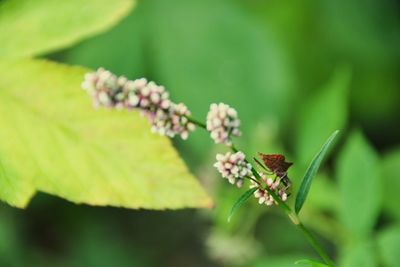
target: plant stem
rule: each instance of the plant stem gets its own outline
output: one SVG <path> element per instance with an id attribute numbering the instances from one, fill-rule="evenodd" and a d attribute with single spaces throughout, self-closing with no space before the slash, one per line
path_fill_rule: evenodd
<path id="1" fill-rule="evenodd" d="M 293 224 L 304 233 L 307 239 L 314 249 L 329 267 L 334 267 L 334 264 L 327 254 L 312 234 L 301 222 L 297 215 L 293 211 L 286 203 L 282 201 L 280 197 L 267 186 L 264 189 L 269 193 L 278 204 L 285 212 Z M 259 184 L 261 183 L 257 180 L 261 180 L 261 177 L 258 172 L 250 162 L 249 163 L 246 158 L 246 162 L 251 164 L 252 168 L 252 172 L 256 179 L 249 177 L 247 177 Z M 203 123 L 191 117 L 187 116 L 185 117 L 194 124 L 206 130 L 207 130 L 206 124 Z M 229 148 L 235 153 L 239 151 L 232 142 Z"/>
<path id="2" fill-rule="evenodd" d="M 260 182 L 257 180 L 249 176 L 246 176 L 244 177 L 253 181 L 258 184 L 259 188 L 262 189 L 263 189 L 263 188 Z"/>
<path id="3" fill-rule="evenodd" d="M 329 257 L 309 230 L 301 223 L 295 225 L 304 233 L 308 240 L 315 250 L 325 262 L 328 266 L 333 267 L 334 267 L 334 263 L 333 262 Z"/>
<path id="4" fill-rule="evenodd" d="M 194 124 L 206 130 L 207 130 L 206 126 L 207 125 L 191 117 L 187 116 L 186 117 L 187 119 Z"/>

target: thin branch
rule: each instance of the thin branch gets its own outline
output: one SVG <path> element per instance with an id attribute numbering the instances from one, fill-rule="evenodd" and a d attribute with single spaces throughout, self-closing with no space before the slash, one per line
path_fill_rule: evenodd
<path id="1" fill-rule="evenodd" d="M 206 124 L 203 123 L 191 117 L 187 116 L 185 116 L 190 122 L 206 130 L 207 130 Z"/>

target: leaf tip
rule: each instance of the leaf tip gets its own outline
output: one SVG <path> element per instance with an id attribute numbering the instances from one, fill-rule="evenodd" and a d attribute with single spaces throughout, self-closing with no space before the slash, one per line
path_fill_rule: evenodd
<path id="1" fill-rule="evenodd" d="M 331 144 L 340 130 L 335 130 L 329 137 L 320 150 L 314 157 L 306 171 L 297 194 L 295 204 L 295 211 L 296 215 L 298 215 L 307 197 L 308 193 L 310 189 L 313 178 L 316 174 Z"/>

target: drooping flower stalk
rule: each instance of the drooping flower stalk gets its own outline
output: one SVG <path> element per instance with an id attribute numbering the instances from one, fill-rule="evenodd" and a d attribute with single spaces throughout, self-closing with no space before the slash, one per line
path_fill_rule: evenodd
<path id="1" fill-rule="evenodd" d="M 195 131 L 195 124 L 191 122 L 188 118 L 191 114 L 187 107 L 182 103 L 177 104 L 171 101 L 168 93 L 163 86 L 160 86 L 153 82 L 149 82 L 144 78 L 133 80 L 129 80 L 123 76 L 118 77 L 110 72 L 101 68 L 95 72 L 86 74 L 84 82 L 82 84 L 82 88 L 88 92 L 91 96 L 96 107 L 102 106 L 112 108 L 125 108 L 129 110 L 136 109 L 150 121 L 152 132 L 173 138 L 176 135 L 180 135 L 183 140 L 187 139 L 190 132 Z"/>
<path id="2" fill-rule="evenodd" d="M 145 79 L 129 80 L 123 76 L 119 77 L 100 67 L 96 72 L 86 74 L 82 86 L 92 98 L 95 106 L 99 107 L 135 109 L 149 120 L 152 132 L 171 137 L 178 135 L 183 139 L 187 139 L 190 132 L 194 131 L 196 126 L 207 130 L 215 143 L 227 145 L 232 151 L 225 154 L 218 154 L 214 165 L 225 179 L 238 187 L 242 186 L 246 177 L 251 181 L 250 188 L 257 188 L 254 194 L 260 204 L 264 204 L 268 206 L 275 204 L 284 210 L 290 219 L 306 236 L 313 247 L 329 267 L 335 265 L 307 228 L 301 222 L 296 214 L 285 202 L 288 197 L 286 190 L 291 186 L 280 182 L 283 177 L 276 175 L 275 179 L 267 177 L 265 173 L 257 171 L 255 167 L 246 160 L 245 154 L 237 149 L 232 142 L 231 137 L 242 135 L 239 129 L 240 123 L 236 110 L 223 103 L 211 104 L 205 124 L 191 117 L 191 113 L 185 105 L 181 103 L 177 104 L 171 101 L 165 88 Z"/>

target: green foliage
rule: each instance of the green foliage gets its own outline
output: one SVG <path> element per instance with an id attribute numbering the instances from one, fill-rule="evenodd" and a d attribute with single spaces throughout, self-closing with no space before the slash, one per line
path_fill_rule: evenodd
<path id="1" fill-rule="evenodd" d="M 318 170 L 331 144 L 338 133 L 339 131 L 337 130 L 330 136 L 316 156 L 314 157 L 305 174 L 296 197 L 295 207 L 295 211 L 298 215 L 306 199 L 312 183 L 312 181 Z"/>
<path id="2" fill-rule="evenodd" d="M 0 64 L 0 72 L 3 73 L 0 83 L 0 114 L 2 114 L 2 124 L 0 130 L 0 160 L 2 167 L 0 179 L 0 198 L 13 206 L 24 207 L 36 190 L 56 195 L 77 203 L 85 203 L 93 205 L 108 205 L 132 208 L 143 208 L 156 209 L 194 207 L 210 207 L 211 201 L 185 166 L 167 139 L 150 133 L 148 124 L 134 112 L 102 110 L 95 111 L 85 93 L 79 89 L 85 69 L 69 67 L 44 61 L 24 60 L 24 61 Z"/>
<path id="3" fill-rule="evenodd" d="M 296 261 L 295 264 L 308 265 L 306 266 L 315 267 L 328 267 L 328 265 L 312 260 L 308 259 L 301 259 L 303 260 Z"/>
<path id="4" fill-rule="evenodd" d="M 71 51 L 67 51 L 65 61 L 90 67 L 105 66 L 113 70 L 128 74 L 143 75 L 156 79 L 158 83 L 165 85 L 174 98 L 187 104 L 195 117 L 204 118 L 211 103 L 222 101 L 237 109 L 242 122 L 243 138 L 249 138 L 256 122 L 269 116 L 275 119 L 288 117 L 286 105 L 291 102 L 293 85 L 293 79 L 290 64 L 282 55 L 281 45 L 275 42 L 272 35 L 264 30 L 241 9 L 230 1 L 220 1 L 148 0 L 142 2 L 131 16 L 111 32 L 83 43 Z M 207 134 L 195 132 L 184 146 L 197 161 L 207 157 L 212 144 Z M 112 56 L 109 56 L 111 43 L 114 50 Z M 99 53 L 106 56 L 98 57 Z"/>
<path id="5" fill-rule="evenodd" d="M 400 228 L 398 225 L 393 227 L 386 229 L 379 233 L 378 240 L 378 246 L 381 258 L 386 267 L 395 267 L 399 265 L 400 238 Z"/>
<path id="6" fill-rule="evenodd" d="M 385 33 L 389 31 L 393 31 L 396 26 L 394 18 L 396 17 L 396 10 L 390 9 L 390 5 L 383 5 L 379 2 L 371 1 L 365 1 L 361 11 L 360 9 L 359 2 L 355 0 L 339 0 L 332 2 L 325 2 L 322 6 L 323 18 L 323 22 L 326 23 L 329 38 L 329 42 L 339 50 L 343 51 L 353 58 L 361 58 L 365 62 L 373 62 L 373 64 L 380 64 L 391 58 L 387 58 L 389 53 L 398 55 L 398 50 L 395 43 L 390 41 L 392 38 Z"/>
<path id="7" fill-rule="evenodd" d="M 121 266 L 125 266 L 129 261 L 129 266 L 135 267 L 148 266 L 150 262 L 143 261 L 142 258 L 137 249 L 125 250 L 122 246 L 121 242 L 113 235 L 108 235 L 107 225 L 88 224 L 88 222 L 82 222 L 78 240 L 79 240 L 79 245 L 75 244 L 71 247 L 70 257 L 68 259 L 68 264 L 65 266 L 95 266 L 100 267 Z M 50 263 L 47 267 L 53 267 Z M 43 267 L 39 265 L 38 267 Z"/>
<path id="8" fill-rule="evenodd" d="M 357 266 L 368 267 L 374 267 L 378 266 L 378 260 L 376 256 L 375 249 L 373 241 L 365 240 L 362 242 L 356 243 L 343 248 L 342 249 L 343 253 L 340 260 L 338 265 L 342 267 L 353 267 Z"/>
<path id="9" fill-rule="evenodd" d="M 349 238 L 362 239 L 366 237 L 371 233 L 379 213 L 381 201 L 381 175 L 379 161 L 377 154 L 364 137 L 359 131 L 354 131 L 349 137 L 343 149 L 338 157 L 336 169 L 339 187 L 339 193 L 338 197 L 340 201 L 339 217 L 343 225 L 348 232 Z M 363 266 L 361 265 L 352 265 L 355 266 Z"/>
<path id="10" fill-rule="evenodd" d="M 251 267 L 295 267 L 299 265 L 295 265 L 296 260 L 302 256 L 294 255 L 282 255 L 280 256 L 266 256 L 258 260 L 255 264 L 251 265 Z"/>
<path id="11" fill-rule="evenodd" d="M 313 190 L 310 190 L 307 204 L 312 208 L 319 210 L 330 211 L 336 211 L 338 206 L 337 189 L 337 185 L 335 181 L 328 177 L 326 173 L 321 173 L 321 172 L 316 175 L 316 177 L 313 181 Z"/>
<path id="12" fill-rule="evenodd" d="M 8 0 L 0 2 L 0 36 L 2 36 L 0 54 L 0 58 L 22 58 L 45 53 L 69 46 L 84 38 L 92 36 L 109 28 L 117 23 L 121 17 L 127 14 L 133 7 L 133 0 L 117 0 L 113 1 L 99 0 L 81 1 L 77 0 L 61 1 L 40 0 L 34 1 L 28 1 Z"/>
<path id="13" fill-rule="evenodd" d="M 400 149 L 396 149 L 385 155 L 382 162 L 383 168 L 383 174 L 382 178 L 384 189 L 385 194 L 383 194 L 383 201 L 384 209 L 393 217 L 400 219 L 400 208 L 399 210 L 400 196 L 399 192 L 400 186 Z"/>
<path id="14" fill-rule="evenodd" d="M 314 96 L 313 96 L 305 103 L 304 108 L 301 112 L 298 121 L 299 128 L 296 140 L 296 146 L 297 158 L 301 164 L 305 164 L 314 154 L 318 149 L 320 144 L 324 142 L 327 136 L 337 129 L 344 129 L 347 118 L 347 93 L 349 88 L 350 78 L 350 71 L 346 68 L 342 68 L 337 71 L 330 82 Z"/>
<path id="15" fill-rule="evenodd" d="M 228 223 L 230 221 L 232 217 L 236 210 L 240 208 L 246 201 L 250 197 L 254 194 L 253 193 L 259 188 L 255 187 L 257 188 L 252 188 L 248 190 L 239 197 L 232 207 L 229 213 L 228 219 Z"/>
<path id="16" fill-rule="evenodd" d="M 352 149 L 352 158 L 339 159 L 345 152 L 338 155 L 336 171 L 326 168 L 315 177 L 302 217 L 333 255 L 339 255 L 339 266 L 397 266 L 399 246 L 399 149 L 392 150 L 398 143 L 400 128 L 398 122 L 400 91 L 399 64 L 400 24 L 397 1 L 364 1 L 361 6 L 359 0 L 318 1 L 259 1 L 218 1 L 150 0 L 138 1 L 137 9 L 112 29 L 96 37 L 81 41 L 106 30 L 131 11 L 132 3 L 126 0 L 52 1 L 0 0 L 0 58 L 17 58 L 36 56 L 75 44 L 71 49 L 53 54 L 51 58 L 92 68 L 103 66 L 129 78 L 147 77 L 165 85 L 176 101 L 186 102 L 196 118 L 204 118 L 210 102 L 223 101 L 238 109 L 243 126 L 243 135 L 238 146 L 250 156 L 260 152 L 281 152 L 296 163 L 288 174 L 296 186 L 310 159 L 328 135 L 335 129 L 361 127 L 378 151 L 388 151 L 379 163 L 367 143 Z M 214 152 L 207 133 L 196 131 L 186 143 L 174 140 L 185 159 L 204 180 L 208 188 L 216 197 L 217 208 L 210 213 L 206 210 L 195 217 L 193 211 L 169 212 L 131 211 L 73 205 L 41 194 L 22 212 L 0 204 L 0 266 L 36 266 L 40 267 L 93 266 L 175 266 L 183 263 L 187 266 L 218 266 L 223 265 L 272 267 L 293 266 L 296 259 L 309 258 L 311 249 L 285 219 L 275 214 L 276 209 L 261 208 L 254 200 L 235 212 L 235 219 L 227 225 L 226 216 L 238 193 L 215 176 L 212 164 Z M 58 179 L 37 174 L 38 164 L 48 166 L 49 171 L 62 164 L 76 154 L 81 158 L 93 153 L 92 143 L 81 146 L 80 141 L 65 142 L 64 134 L 54 125 L 53 121 L 77 129 L 93 118 L 88 126 L 105 127 L 101 135 L 116 135 L 124 140 L 102 139 L 106 147 L 112 147 L 112 155 L 96 154 L 86 167 L 79 164 L 76 169 L 102 169 L 88 178 L 106 172 L 112 176 L 117 175 L 126 154 L 109 162 L 117 150 L 114 145 L 132 138 L 151 140 L 158 145 L 167 141 L 149 134 L 147 125 L 136 114 L 92 109 L 89 101 L 75 84 L 63 102 L 51 103 L 49 93 L 55 95 L 60 86 L 44 85 L 34 92 L 27 83 L 21 89 L 4 88 L 11 74 L 24 80 L 26 67 L 1 66 L 0 93 L 0 135 L 8 138 L 0 140 L 0 196 L 12 196 L 14 190 L 19 189 L 29 195 L 33 193 L 24 183 L 40 183 L 31 187 L 54 189 Z M 39 132 L 47 136 L 48 125 L 26 108 L 30 104 L 41 112 L 50 108 L 51 140 L 37 138 Z M 206 256 L 203 241 L 208 232 L 211 240 L 218 240 L 214 232 L 223 232 L 226 237 Z M 352 69 L 350 90 L 347 70 L 339 71 L 325 88 L 319 88 L 339 65 L 345 63 Z M 50 151 L 51 155 L 33 164 L 32 153 L 44 154 Z M 79 118 L 75 117 L 76 98 L 83 98 L 77 110 L 86 110 Z M 58 110 L 73 110 L 74 118 L 71 122 L 66 114 L 57 114 Z M 146 172 L 154 172 L 164 164 L 160 159 L 156 165 L 148 166 Z M 383 166 L 383 176 L 369 174 L 378 165 Z M 122 134 L 115 129 L 123 120 L 129 124 Z M 13 176 L 23 175 L 24 179 L 3 180 L 11 171 Z M 377 208 L 381 185 L 384 211 Z M 84 138 L 96 134 L 94 142 L 99 143 L 99 132 L 89 131 Z M 71 78 L 63 76 L 64 82 L 78 83 L 74 73 Z M 139 187 L 131 190 L 128 199 L 142 192 Z M 75 175 L 59 182 L 76 183 Z M 21 136 L 29 140 L 28 145 L 11 146 L 22 142 Z M 142 147 L 136 144 L 133 153 L 140 155 Z M 36 147 L 49 144 L 43 151 L 36 152 Z M 363 164 L 366 158 L 374 159 L 372 164 Z M 284 149 L 293 146 L 294 156 Z M 351 110 L 351 120 L 347 120 L 347 109 Z M 129 156 L 129 168 L 136 166 Z M 227 256 L 238 259 L 242 261 L 228 261 Z M 83 189 L 92 194 L 87 183 Z M 166 187 L 172 182 L 162 180 Z M 375 224 L 379 212 L 381 220 Z"/>
<path id="17" fill-rule="evenodd" d="M 11 212 L 0 208 L 1 215 L 0 220 L 0 234 L 3 238 L 0 239 L 0 266 L 23 266 L 23 254 L 21 250 L 21 233 L 19 233 L 18 223 Z"/>

